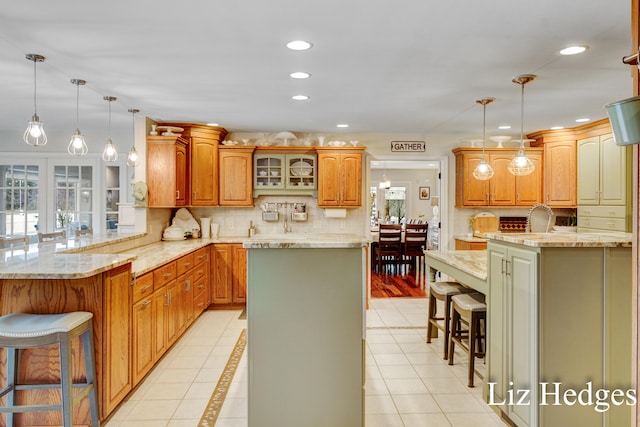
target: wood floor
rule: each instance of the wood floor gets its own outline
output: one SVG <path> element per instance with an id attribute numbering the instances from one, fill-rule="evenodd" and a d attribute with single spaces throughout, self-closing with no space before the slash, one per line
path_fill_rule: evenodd
<path id="1" fill-rule="evenodd" d="M 416 281 L 415 270 L 411 269 L 408 273 L 403 269 L 393 270 L 383 270 L 382 274 L 378 273 L 374 270 L 371 271 L 371 297 L 376 298 L 409 297 L 426 297 L 425 291 L 421 289 L 419 285 Z"/>

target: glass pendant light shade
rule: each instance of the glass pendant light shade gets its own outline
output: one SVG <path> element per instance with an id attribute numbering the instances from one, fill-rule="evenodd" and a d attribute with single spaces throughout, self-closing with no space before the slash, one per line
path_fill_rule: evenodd
<path id="1" fill-rule="evenodd" d="M 85 80 L 76 79 L 72 79 L 71 83 L 77 86 L 77 90 L 76 115 L 76 119 L 78 126 L 68 145 L 68 150 L 69 154 L 76 156 L 85 156 L 88 152 L 88 148 L 84 138 L 79 128 L 79 87 L 86 84 Z"/>
<path id="2" fill-rule="evenodd" d="M 102 99 L 109 101 L 109 137 L 103 151 L 102 156 L 103 161 L 108 162 L 113 162 L 117 160 L 118 156 L 117 150 L 112 141 L 111 136 L 111 102 L 116 100 L 116 97 L 106 96 Z"/>
<path id="3" fill-rule="evenodd" d="M 492 168 L 486 160 L 485 155 L 486 129 L 486 105 L 494 101 L 496 98 L 485 98 L 475 101 L 483 106 L 483 128 L 482 151 L 482 158 L 480 162 L 473 171 L 473 175 L 475 179 L 480 180 L 488 180 L 492 178 L 494 174 L 494 170 Z"/>
<path id="4" fill-rule="evenodd" d="M 523 176 L 531 174 L 535 169 L 535 165 L 527 156 L 524 150 L 524 85 L 538 77 L 532 74 L 524 74 L 515 77 L 512 82 L 521 85 L 521 130 L 520 147 L 515 157 L 511 161 L 508 166 L 508 170 L 514 175 L 519 176 Z"/>
<path id="5" fill-rule="evenodd" d="M 40 120 L 37 114 L 36 92 L 36 63 L 45 61 L 45 57 L 37 54 L 27 54 L 26 57 L 27 60 L 33 61 L 34 65 L 34 113 L 23 136 L 23 139 L 26 144 L 36 146 L 42 146 L 47 144 L 47 137 L 45 132 L 43 123 Z"/>
<path id="6" fill-rule="evenodd" d="M 68 150 L 69 154 L 76 156 L 85 156 L 88 152 L 88 148 L 85 141 L 84 137 L 79 129 L 76 130 L 70 141 L 68 145 Z"/>
<path id="7" fill-rule="evenodd" d="M 137 109 L 129 109 L 128 112 L 132 113 L 133 133 L 133 138 L 134 140 L 131 148 L 127 156 L 127 160 L 126 162 L 127 166 L 132 167 L 136 167 L 139 163 L 139 156 L 135 147 L 135 114 L 140 111 Z"/>
<path id="8" fill-rule="evenodd" d="M 473 171 L 473 175 L 475 179 L 480 180 L 488 180 L 492 178 L 494 174 L 494 171 L 491 166 L 487 163 L 485 159 L 483 158 Z"/>
<path id="9" fill-rule="evenodd" d="M 523 176 L 531 174 L 535 170 L 535 166 L 533 162 L 527 157 L 522 146 L 521 146 L 516 155 L 511 161 L 508 166 L 508 170 L 514 175 L 519 176 Z"/>

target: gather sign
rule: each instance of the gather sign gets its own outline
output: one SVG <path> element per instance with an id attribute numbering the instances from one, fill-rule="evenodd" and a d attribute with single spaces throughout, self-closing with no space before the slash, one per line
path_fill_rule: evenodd
<path id="1" fill-rule="evenodd" d="M 426 152 L 426 145 L 425 141 L 391 141 L 391 152 Z"/>

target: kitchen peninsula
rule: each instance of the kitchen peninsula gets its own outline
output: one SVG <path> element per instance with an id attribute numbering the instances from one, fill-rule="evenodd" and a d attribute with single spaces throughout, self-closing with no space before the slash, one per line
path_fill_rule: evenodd
<path id="1" fill-rule="evenodd" d="M 623 404 L 617 405 L 610 400 L 612 391 L 633 389 L 631 382 L 632 302 L 631 235 L 624 233 L 555 233 L 487 233 L 489 241 L 485 259 L 486 266 L 488 347 L 487 352 L 488 376 L 484 382 L 483 396 L 490 405 L 517 426 L 548 427 L 563 425 L 602 426 L 619 426 L 630 425 L 632 407 L 623 398 Z M 571 404 L 571 400 L 557 404 L 552 395 L 541 396 L 540 391 L 546 382 L 549 388 L 558 387 L 561 396 L 567 391 L 609 390 L 607 411 L 596 410 L 595 399 L 589 404 Z M 464 283 L 465 277 L 455 271 L 468 270 L 470 264 L 463 261 L 471 251 L 451 251 L 442 255 L 426 253 L 426 261 L 432 271 L 439 268 Z M 508 397 L 523 390 L 529 390 L 527 401 L 521 404 Z"/>

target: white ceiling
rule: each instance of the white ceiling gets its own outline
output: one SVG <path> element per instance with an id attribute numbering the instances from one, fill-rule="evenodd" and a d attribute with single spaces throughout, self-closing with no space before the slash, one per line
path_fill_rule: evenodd
<path id="1" fill-rule="evenodd" d="M 80 88 L 80 129 L 107 128 L 108 105 L 105 94 L 119 98 L 112 105 L 113 127 L 130 128 L 131 118 L 126 109 L 134 107 L 153 119 L 170 121 L 215 122 L 233 132 L 275 132 L 284 130 L 338 135 L 345 133 L 419 133 L 430 143 L 452 143 L 482 135 L 482 107 L 474 101 L 485 96 L 497 99 L 487 107 L 487 134 L 504 133 L 520 137 L 520 87 L 510 80 L 518 74 L 535 73 L 539 77 L 525 87 L 525 133 L 560 125 L 573 128 L 578 117 L 606 118 L 603 104 L 631 96 L 630 67 L 620 61 L 632 51 L 630 39 L 630 1 L 612 0 L 487 0 L 483 1 L 385 0 L 219 0 L 215 1 L 121 0 L 101 1 L 60 0 L 7 2 L 0 11 L 0 130 L 24 129 L 33 112 L 33 63 L 24 59 L 27 53 L 40 53 L 48 59 L 37 66 L 38 112 L 47 129 L 74 131 L 76 124 L 76 87 L 69 82 L 73 78 L 87 79 L 87 85 Z M 558 50 L 574 43 L 591 46 L 584 55 L 561 57 Z M 294 38 L 313 42 L 313 49 L 302 52 L 289 51 L 284 44 Z M 288 76 L 293 71 L 310 71 L 312 78 L 298 81 Z M 293 101 L 290 96 L 301 93 L 311 96 L 309 101 Z M 499 124 L 512 124 L 511 131 L 497 131 Z M 336 129 L 336 123 L 349 123 L 348 130 Z"/>

